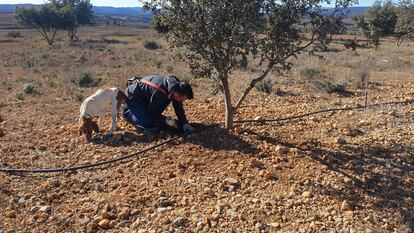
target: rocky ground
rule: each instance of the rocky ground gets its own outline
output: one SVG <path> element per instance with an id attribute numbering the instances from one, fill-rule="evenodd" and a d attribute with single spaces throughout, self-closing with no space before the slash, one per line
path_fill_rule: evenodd
<path id="1" fill-rule="evenodd" d="M 386 105 L 365 110 L 344 111 L 315 115 L 292 121 L 268 124 L 250 123 L 238 124 L 230 133 L 221 127 L 214 127 L 121 162 L 91 170 L 63 173 L 41 174 L 16 174 L 0 173 L 0 232 L 276 232 L 412 232 L 414 228 L 414 124 L 414 104 L 404 105 Z M 51 70 L 41 70 L 42 65 L 37 65 L 38 73 L 31 68 L 5 65 L 9 61 L 3 61 L 2 74 L 14 83 L 11 88 L 3 83 L 0 89 L 0 168 L 30 168 L 65 167 L 113 159 L 159 143 L 172 136 L 165 134 L 159 135 L 139 132 L 122 120 L 118 126 L 118 131 L 111 137 L 103 133 L 95 136 L 89 145 L 76 132 L 79 103 L 74 100 L 71 89 L 55 80 L 54 88 L 44 76 L 56 71 L 59 78 L 64 72 L 64 65 L 49 66 Z M 300 114 L 321 109 L 355 106 L 364 102 L 363 90 L 351 89 L 353 96 L 318 92 L 306 83 L 283 83 L 277 86 L 290 95 L 263 94 L 255 90 L 237 114 L 236 119 L 268 119 Z M 414 76 L 408 72 L 398 74 L 389 79 L 386 70 L 371 72 L 369 103 L 393 100 L 410 100 L 414 95 Z M 202 90 L 202 83 L 196 86 L 196 99 L 186 103 L 187 116 L 197 128 L 223 121 L 222 95 L 213 96 Z M 26 95 L 24 100 L 17 100 L 14 95 L 32 73 L 41 85 L 36 86 L 40 92 Z M 52 62 L 50 57 L 69 56 L 65 48 L 57 48 L 58 52 L 46 51 L 49 55 L 43 59 Z M 2 55 L 17 59 L 19 51 L 0 44 L 5 48 Z M 104 85 L 120 85 L 127 77 L 120 80 L 106 81 Z M 124 59 L 117 49 L 112 47 L 112 52 Z M 104 131 L 109 128 L 110 120 L 108 114 Z M 92 93 L 97 88 L 87 88 L 84 93 Z M 73 57 L 73 64 L 79 64 L 78 57 Z M 92 61 L 94 55 L 88 55 L 86 61 Z M 101 66 L 107 63 L 97 56 L 100 61 Z M 128 54 L 127 47 L 121 50 Z"/>

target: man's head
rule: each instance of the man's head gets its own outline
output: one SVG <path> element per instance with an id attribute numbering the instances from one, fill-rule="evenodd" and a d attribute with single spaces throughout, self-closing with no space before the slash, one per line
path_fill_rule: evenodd
<path id="1" fill-rule="evenodd" d="M 189 83 L 185 82 L 180 82 L 178 88 L 174 91 L 173 96 L 174 100 L 182 102 L 188 99 L 193 99 L 193 92 L 192 88 Z"/>

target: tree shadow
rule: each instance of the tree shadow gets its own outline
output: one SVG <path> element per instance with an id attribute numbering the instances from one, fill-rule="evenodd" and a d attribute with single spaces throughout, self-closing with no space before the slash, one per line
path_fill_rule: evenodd
<path id="1" fill-rule="evenodd" d="M 412 230 L 414 230 L 414 204 L 412 200 L 414 199 L 413 178 L 414 166 L 414 158 L 411 156 L 402 156 L 403 152 L 414 151 L 414 147 L 395 144 L 396 145 L 386 146 L 374 143 L 363 147 L 359 145 L 343 145 L 340 152 L 321 148 L 316 148 L 309 150 L 311 158 L 352 180 L 344 190 L 336 190 L 328 189 L 324 190 L 325 194 L 335 197 L 345 197 L 349 200 L 353 200 L 356 206 L 361 205 L 368 199 L 373 200 L 372 208 L 377 210 L 386 209 L 391 209 L 400 213 L 400 224 L 404 224 Z"/>
<path id="2" fill-rule="evenodd" d="M 251 131 L 246 131 L 251 134 L 255 134 L 259 140 L 263 140 L 271 144 L 297 148 L 303 151 L 314 160 L 321 164 L 325 165 L 328 169 L 341 174 L 348 180 L 343 187 L 338 187 L 327 185 L 323 185 L 317 181 L 311 182 L 313 187 L 318 187 L 319 192 L 341 202 L 344 200 L 350 200 L 354 206 L 365 209 L 368 202 L 369 207 L 380 212 L 383 210 L 392 210 L 400 215 L 398 222 L 396 227 L 403 227 L 403 230 L 409 228 L 408 232 L 414 231 L 414 161 L 414 157 L 408 155 L 414 151 L 414 147 L 407 145 L 401 145 L 396 143 L 388 146 L 373 142 L 362 145 L 356 144 L 349 144 L 343 145 L 339 148 L 332 149 L 325 146 L 316 139 L 312 139 L 298 145 L 281 140 L 277 138 L 261 135 Z"/>
<path id="3" fill-rule="evenodd" d="M 197 129 L 207 128 L 196 135 L 192 136 L 186 138 L 186 142 L 198 145 L 215 151 L 228 150 L 235 150 L 247 154 L 255 154 L 259 152 L 257 148 L 251 144 L 237 136 L 230 133 L 225 129 L 219 126 L 211 127 L 207 125 L 201 124 L 193 124 L 192 126 Z"/>
<path id="4" fill-rule="evenodd" d="M 206 148 L 216 151 L 225 150 L 236 150 L 243 153 L 250 154 L 255 154 L 259 152 L 258 149 L 235 135 L 231 134 L 225 129 L 218 126 L 213 126 L 199 123 L 191 124 L 199 132 L 189 135 L 185 135 L 182 130 L 178 130 L 174 128 L 165 128 L 158 132 L 146 132 L 137 130 L 133 131 L 116 132 L 112 135 L 104 134 L 99 134 L 94 136 L 91 141 L 92 144 L 98 144 L 111 147 L 132 146 L 139 142 L 139 144 L 146 143 L 150 143 L 158 141 L 161 142 L 172 137 L 182 135 L 185 139 L 186 142 L 199 145 Z"/>
<path id="5" fill-rule="evenodd" d="M 395 144 L 390 146 L 373 143 L 369 145 L 342 145 L 340 151 L 335 151 L 323 148 L 321 145 L 312 148 L 305 145 L 297 146 L 303 150 L 308 151 L 311 158 L 326 166 L 329 169 L 341 174 L 351 180 L 344 189 L 338 189 L 331 187 L 324 187 L 321 191 L 324 195 L 329 195 L 340 200 L 346 199 L 351 200 L 355 206 L 359 206 L 365 209 L 364 205 L 369 199 L 372 206 L 369 207 L 377 210 L 390 209 L 400 213 L 400 224 L 404 225 L 414 231 L 414 203 L 413 205 L 414 193 L 413 185 L 414 159 L 412 156 L 403 156 L 406 151 L 414 151 L 414 147 Z"/>

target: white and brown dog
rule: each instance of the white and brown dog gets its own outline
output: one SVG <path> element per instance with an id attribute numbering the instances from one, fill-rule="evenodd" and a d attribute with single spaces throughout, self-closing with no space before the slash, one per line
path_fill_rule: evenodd
<path id="1" fill-rule="evenodd" d="M 85 134 L 86 140 L 90 142 L 92 134 L 94 130 L 97 134 L 102 126 L 103 120 L 105 114 L 104 109 L 110 105 L 111 107 L 112 124 L 109 130 L 110 135 L 115 129 L 117 122 L 117 117 L 119 120 L 119 111 L 122 104 L 125 103 L 127 98 L 125 94 L 117 88 L 111 88 L 107 89 L 100 89 L 92 95 L 85 99 L 80 108 L 79 129 L 79 135 Z M 92 119 L 96 117 L 100 118 L 98 119 L 98 126 Z"/>

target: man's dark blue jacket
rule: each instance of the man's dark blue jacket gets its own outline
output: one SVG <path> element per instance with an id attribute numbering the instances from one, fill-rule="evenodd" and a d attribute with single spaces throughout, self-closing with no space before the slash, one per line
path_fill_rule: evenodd
<path id="1" fill-rule="evenodd" d="M 128 98 L 127 102 L 132 101 L 137 101 L 142 103 L 146 105 L 148 111 L 154 118 L 154 123 L 161 125 L 165 125 L 166 117 L 162 115 L 164 111 L 172 101 L 173 103 L 173 107 L 178 118 L 179 123 L 183 125 L 188 123 L 183 106 L 183 103 L 178 101 L 172 100 L 173 96 L 173 92 L 177 91 L 179 92 L 181 91 L 179 85 L 180 81 L 174 76 L 170 76 L 166 77 L 154 75 L 155 76 L 148 76 L 142 79 L 149 81 L 163 89 L 167 92 L 167 95 L 158 90 L 157 89 L 146 84 L 138 81 L 128 86 L 125 93 Z"/>

